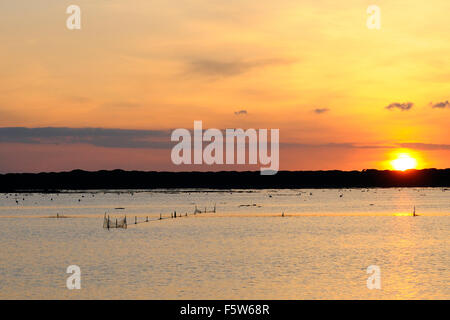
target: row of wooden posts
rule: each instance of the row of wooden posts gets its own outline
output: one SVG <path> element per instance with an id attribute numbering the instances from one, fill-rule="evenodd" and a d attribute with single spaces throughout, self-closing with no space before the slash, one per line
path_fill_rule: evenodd
<path id="1" fill-rule="evenodd" d="M 110 220 L 109 214 L 106 218 L 106 212 L 105 214 L 103 227 L 108 229 L 113 228 L 127 228 L 127 221 L 126 214 L 123 220 L 118 225 L 118 221 L 119 220 L 115 219 L 115 224 Z M 213 209 L 209 211 L 207 211 L 206 206 L 204 211 L 199 210 L 196 205 L 193 215 L 194 214 L 195 215 L 205 213 L 215 213 L 216 211 L 216 206 L 215 204 Z M 172 211 L 170 218 L 173 219 L 179 217 L 187 217 L 188 213 L 183 214 L 178 214 L 175 210 L 173 213 Z M 135 216 L 134 223 L 135 224 L 153 221 L 157 221 L 155 220 L 149 220 L 149 216 L 146 216 L 145 221 L 138 222 L 138 220 L 137 216 Z M 170 219 L 168 218 L 170 217 L 163 217 L 161 213 L 158 219 L 156 220 Z"/>
<path id="2" fill-rule="evenodd" d="M 216 206 L 215 204 L 213 210 L 209 211 L 207 211 L 206 206 L 204 211 L 198 210 L 197 205 L 195 208 L 193 215 L 205 213 L 216 213 Z M 184 217 L 182 216 L 187 217 L 188 215 L 187 211 L 184 215 L 182 214 L 178 214 L 178 216 L 176 211 L 175 211 L 171 213 L 171 218 Z M 160 212 L 160 216 L 158 220 L 168 219 L 168 217 L 166 218 L 162 217 L 162 215 Z M 133 224 L 138 224 L 137 217 L 136 215 L 135 217 L 135 223 Z M 145 222 L 149 222 L 148 216 L 147 215 Z"/>

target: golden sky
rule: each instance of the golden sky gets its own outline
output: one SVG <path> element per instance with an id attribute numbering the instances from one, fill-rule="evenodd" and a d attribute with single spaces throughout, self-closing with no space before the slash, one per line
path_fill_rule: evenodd
<path id="1" fill-rule="evenodd" d="M 418 159 L 418 167 L 450 167 L 450 142 L 448 124 L 450 117 L 450 32 L 449 16 L 450 4 L 449 0 L 372 0 L 276 0 L 176 0 L 79 0 L 65 1 L 43 0 L 16 0 L 0 2 L 0 172 L 115 168 L 149 170 L 171 170 L 169 151 L 162 148 L 139 147 L 127 148 L 125 144 L 93 144 L 78 137 L 32 142 L 4 134 L 3 127 L 107 128 L 111 129 L 164 131 L 179 128 L 192 129 L 194 120 L 202 120 L 205 128 L 279 128 L 281 142 L 280 167 L 291 170 L 389 168 L 389 161 L 400 152 L 406 152 Z M 67 30 L 65 9 L 72 4 L 80 5 L 82 16 L 82 30 Z M 377 4 L 381 10 L 381 30 L 371 30 L 366 27 L 367 6 Z M 247 114 L 235 114 L 244 109 Z"/>

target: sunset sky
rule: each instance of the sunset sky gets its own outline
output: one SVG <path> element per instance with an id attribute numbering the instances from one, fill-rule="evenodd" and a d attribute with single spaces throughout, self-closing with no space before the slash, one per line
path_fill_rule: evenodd
<path id="1" fill-rule="evenodd" d="M 192 130 L 194 120 L 202 120 L 204 128 L 280 128 L 280 170 L 358 170 L 366 168 L 392 169 L 391 161 L 404 153 L 416 159 L 418 168 L 450 168 L 450 0 L 344 0 L 175 0 L 71 0 L 0 1 L 0 172 L 30 172 L 80 169 L 197 170 L 194 166 L 176 167 L 170 161 L 170 132 L 178 127 Z M 381 7 L 381 30 L 371 30 L 366 27 L 367 7 L 373 3 Z M 81 7 L 81 30 L 68 30 L 66 8 L 73 3 Z M 234 167 L 210 168 L 205 170 L 234 170 Z"/>

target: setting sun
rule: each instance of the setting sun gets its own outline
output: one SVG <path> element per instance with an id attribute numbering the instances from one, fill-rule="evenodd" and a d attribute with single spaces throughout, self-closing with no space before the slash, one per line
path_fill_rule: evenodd
<path id="1" fill-rule="evenodd" d="M 417 160 L 413 158 L 408 154 L 403 153 L 398 155 L 397 159 L 391 161 L 391 163 L 392 167 L 396 170 L 404 171 L 410 169 L 415 169 L 417 166 Z"/>

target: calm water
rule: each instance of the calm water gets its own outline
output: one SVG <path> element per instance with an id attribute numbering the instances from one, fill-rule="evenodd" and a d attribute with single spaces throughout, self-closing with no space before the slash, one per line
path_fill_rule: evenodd
<path id="1" fill-rule="evenodd" d="M 449 264 L 450 190 L 437 188 L 395 189 L 300 190 L 192 190 L 141 192 L 137 190 L 122 192 L 95 192 L 48 194 L 0 194 L 0 298 L 5 299 L 110 299 L 239 299 L 405 299 L 450 299 L 450 269 Z M 82 273 L 81 290 L 67 290 L 65 269 L 70 265 L 79 265 Z M 382 290 L 369 290 L 366 286 L 366 268 L 377 264 L 381 269 Z M 127 215 L 129 229 L 104 230 L 102 226 L 105 211 L 113 218 Z M 158 219 L 161 212 L 165 218 L 174 210 L 179 214 L 189 213 L 187 217 L 131 225 L 136 215 L 140 221 Z M 211 210 L 215 203 L 218 212 L 192 216 L 195 207 Z M 411 217 L 414 205 L 420 217 Z M 57 213 L 69 218 L 54 219 Z"/>

